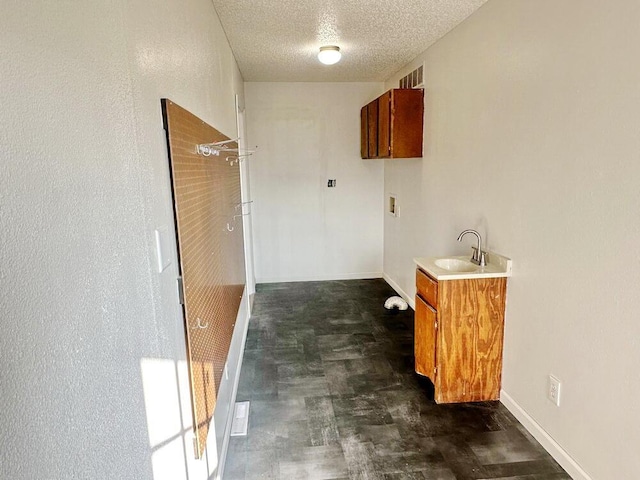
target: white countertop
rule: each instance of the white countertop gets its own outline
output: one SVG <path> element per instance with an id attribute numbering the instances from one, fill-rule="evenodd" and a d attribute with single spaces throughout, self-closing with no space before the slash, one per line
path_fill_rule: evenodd
<path id="1" fill-rule="evenodd" d="M 475 278 L 487 278 L 510 277 L 512 273 L 512 260 L 508 258 L 492 252 L 486 252 L 487 264 L 485 267 L 478 267 L 474 272 L 457 272 L 438 267 L 435 263 L 436 260 L 446 258 L 464 260 L 470 260 L 470 256 L 425 257 L 413 258 L 414 262 L 431 277 L 437 280 L 474 279 Z"/>

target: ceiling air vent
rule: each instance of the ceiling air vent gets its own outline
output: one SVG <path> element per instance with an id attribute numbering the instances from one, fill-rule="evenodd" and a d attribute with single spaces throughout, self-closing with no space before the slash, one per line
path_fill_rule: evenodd
<path id="1" fill-rule="evenodd" d="M 404 89 L 419 88 L 423 88 L 424 84 L 423 75 L 424 70 L 424 66 L 422 65 L 404 77 L 400 79 L 399 84 L 399 88 Z"/>

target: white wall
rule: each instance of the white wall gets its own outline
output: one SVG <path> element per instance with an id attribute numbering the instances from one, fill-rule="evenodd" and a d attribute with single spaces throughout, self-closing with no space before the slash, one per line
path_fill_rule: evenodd
<path id="1" fill-rule="evenodd" d="M 16 479 L 59 478 L 182 479 L 204 479 L 216 471 L 222 436 L 211 434 L 207 460 L 194 462 L 183 323 L 177 297 L 175 243 L 171 240 L 172 265 L 160 275 L 156 269 L 153 231 L 160 227 L 173 228 L 167 159 L 159 98 L 167 96 L 231 137 L 236 137 L 235 95 L 243 93 L 242 79 L 210 0 L 76 2 L 67 0 L 52 2 L 6 0 L 0 20 L 0 102 L 0 159 L 0 267 L 1 355 L 0 386 L 0 477 Z M 231 383 L 222 387 L 221 396 L 230 399 L 247 310 L 245 301 L 230 363 Z M 216 418 L 216 425 L 225 425 L 224 418 Z"/>
<path id="2" fill-rule="evenodd" d="M 381 83 L 246 83 L 247 133 L 250 146 L 257 146 L 257 152 L 250 160 L 250 166 L 255 252 L 256 280 L 261 282 L 382 277 L 383 207 L 383 164 L 381 160 L 361 160 L 359 147 L 360 107 L 383 92 Z M 337 187 L 326 187 L 328 179 L 337 179 Z"/>
<path id="3" fill-rule="evenodd" d="M 400 194 L 401 218 L 385 217 L 385 272 L 411 297 L 415 294 L 412 257 L 469 253 L 469 246 L 456 243 L 456 235 L 464 228 L 477 228 L 485 237 L 488 248 L 512 257 L 515 271 L 508 288 L 503 388 L 512 408 L 519 407 L 595 480 L 640 478 L 640 369 L 640 254 L 640 63 L 638 59 L 640 40 L 640 4 L 635 0 L 622 0 L 606 3 L 593 0 L 541 1 L 493 0 L 391 79 L 386 87 L 397 85 L 397 78 L 426 61 L 425 159 L 385 163 L 385 191 Z M 561 407 L 556 407 L 545 398 L 547 376 L 552 373 L 562 381 Z M 579 467 L 571 470 L 578 479 Z"/>

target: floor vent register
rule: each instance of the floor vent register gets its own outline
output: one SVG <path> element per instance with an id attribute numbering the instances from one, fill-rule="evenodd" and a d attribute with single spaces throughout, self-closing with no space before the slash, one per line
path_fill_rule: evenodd
<path id="1" fill-rule="evenodd" d="M 230 436 L 246 436 L 248 432 L 249 409 L 250 405 L 250 401 L 245 401 L 243 402 L 236 402 L 235 404 Z"/>

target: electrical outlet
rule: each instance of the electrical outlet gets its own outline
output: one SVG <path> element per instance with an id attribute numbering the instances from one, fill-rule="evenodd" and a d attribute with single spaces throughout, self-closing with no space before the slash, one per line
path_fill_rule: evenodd
<path id="1" fill-rule="evenodd" d="M 560 406 L 560 402 L 561 384 L 560 380 L 553 376 L 554 375 L 549 375 L 548 382 L 548 390 L 547 395 L 549 400 L 557 406 Z"/>

